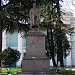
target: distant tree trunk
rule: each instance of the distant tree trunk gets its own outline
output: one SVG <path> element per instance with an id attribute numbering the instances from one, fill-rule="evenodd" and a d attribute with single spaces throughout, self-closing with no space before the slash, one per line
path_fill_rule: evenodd
<path id="1" fill-rule="evenodd" d="M 55 50 L 53 37 L 52 26 L 51 24 L 50 29 L 50 35 L 51 41 L 51 45 L 50 52 L 51 50 L 51 55 L 54 67 L 54 71 L 57 71 L 57 66 L 54 56 L 55 58 Z"/>
<path id="2" fill-rule="evenodd" d="M 0 54 L 2 51 L 2 21 L 0 16 Z M 1 63 L 0 65 L 1 67 Z M 0 59 L 0 61 L 1 61 L 1 60 Z"/>
<path id="3" fill-rule="evenodd" d="M 62 40 L 60 39 L 60 35 L 58 39 L 57 37 L 57 43 L 58 49 L 57 53 L 58 51 L 58 55 L 57 55 L 59 59 L 60 63 L 60 66 L 63 67 L 64 67 L 63 56 L 62 44 Z M 59 5 L 59 0 L 57 0 L 57 11 L 58 17 L 57 15 L 58 20 L 57 20 L 59 23 L 59 30 L 61 30 L 61 26 L 60 22 L 61 20 L 60 15 L 61 17 L 60 10 L 60 5 L 59 7 L 60 3 Z M 61 32 L 58 33 L 61 34 Z"/>
<path id="4" fill-rule="evenodd" d="M 57 60 L 60 61 L 60 66 L 63 67 L 64 67 L 63 56 L 62 44 L 62 40 L 58 39 L 57 40 L 57 49 L 58 47 L 57 52 Z"/>
<path id="5" fill-rule="evenodd" d="M 55 50 L 53 37 L 52 28 L 51 21 L 49 24 L 48 22 L 47 29 L 47 36 L 49 48 L 49 50 L 52 60 L 54 68 L 55 70 L 57 67 L 57 66 L 54 56 L 55 51 L 54 53 Z M 48 14 L 49 15 L 49 19 L 52 20 L 53 16 L 52 13 L 53 15 L 53 2 L 50 2 L 51 5 L 52 6 L 47 9 L 50 10 Z M 50 11 L 51 11 L 51 12 L 50 13 Z"/>
<path id="6" fill-rule="evenodd" d="M 58 36 L 57 41 L 57 49 L 58 47 L 57 52 L 57 58 L 59 59 L 62 72 L 63 74 L 64 72 L 64 67 L 63 54 L 62 43 L 62 39 L 61 41 L 62 38 L 59 38 L 62 36 Z M 58 34 L 61 34 L 60 30 L 61 32 L 61 23 L 60 22 L 61 20 L 60 15 L 61 17 L 60 8 L 59 0 L 57 0 L 57 4 L 56 2 L 57 6 L 57 15 L 58 13 L 57 17 L 57 21 L 59 25 L 57 26 L 59 26 L 59 30 Z"/>
<path id="7" fill-rule="evenodd" d="M 50 27 L 50 30 L 48 25 L 47 30 L 47 36 L 49 47 L 49 49 L 51 56 L 54 68 L 58 67 L 57 66 L 54 56 L 54 47 L 53 38 L 52 29 Z M 49 33 L 49 31 L 50 31 L 50 32 Z"/>
<path id="8" fill-rule="evenodd" d="M 2 51 L 2 20 L 0 15 L 0 54 Z M 1 59 L 0 61 L 0 73 L 1 71 Z M 1 11 L 1 0 L 0 1 L 0 13 Z"/>

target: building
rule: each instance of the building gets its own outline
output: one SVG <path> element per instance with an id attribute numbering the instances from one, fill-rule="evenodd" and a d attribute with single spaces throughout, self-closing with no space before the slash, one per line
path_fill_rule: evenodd
<path id="1" fill-rule="evenodd" d="M 71 21 L 71 27 L 74 27 L 74 33 L 72 33 L 70 37 L 71 43 L 71 61 L 72 59 L 71 64 L 73 66 L 75 66 L 75 18 L 72 18 Z"/>

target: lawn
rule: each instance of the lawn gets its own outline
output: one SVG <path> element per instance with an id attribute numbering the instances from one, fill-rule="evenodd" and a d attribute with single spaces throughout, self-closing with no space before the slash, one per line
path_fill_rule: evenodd
<path id="1" fill-rule="evenodd" d="M 6 68 L 2 68 L 2 74 L 7 74 L 9 71 L 9 73 L 14 74 L 22 71 L 22 69 L 20 68 L 12 68 L 8 69 Z M 66 68 L 64 71 L 65 74 L 75 74 L 75 70 L 69 69 L 67 70 Z M 61 69 L 58 69 L 57 73 L 61 74 Z M 51 68 L 50 71 L 53 72 L 54 72 L 54 69 Z"/>
<path id="2" fill-rule="evenodd" d="M 7 74 L 8 72 L 13 74 L 19 72 L 21 72 L 21 68 L 9 68 L 11 69 L 6 68 L 2 68 L 2 74 Z"/>
<path id="3" fill-rule="evenodd" d="M 75 70 L 69 69 L 64 69 L 64 73 L 67 74 L 75 74 Z M 58 75 L 59 74 L 63 73 L 62 72 L 60 68 L 57 70 Z M 52 68 L 49 70 L 52 72 L 54 72 L 54 69 Z"/>

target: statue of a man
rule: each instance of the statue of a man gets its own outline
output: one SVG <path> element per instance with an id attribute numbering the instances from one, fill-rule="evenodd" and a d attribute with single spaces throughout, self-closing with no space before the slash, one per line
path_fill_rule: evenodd
<path id="1" fill-rule="evenodd" d="M 33 8 L 31 8 L 29 16 L 30 16 L 30 26 L 31 30 L 33 28 L 38 28 L 39 29 L 40 17 L 41 12 L 40 11 L 36 6 L 36 3 L 33 3 Z"/>

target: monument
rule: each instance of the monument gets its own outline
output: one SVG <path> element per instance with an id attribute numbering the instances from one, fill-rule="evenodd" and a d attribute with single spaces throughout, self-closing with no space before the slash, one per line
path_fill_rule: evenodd
<path id="1" fill-rule="evenodd" d="M 31 8 L 29 16 L 30 16 L 30 26 L 31 30 L 27 33 L 26 38 L 26 55 L 23 60 L 22 63 L 22 74 L 20 75 L 49 75 L 50 71 L 50 65 L 48 57 L 46 57 L 45 52 L 45 34 L 43 34 L 43 33 L 39 31 L 40 16 L 41 12 L 40 11 L 36 6 L 36 3 L 33 3 L 33 8 Z"/>

